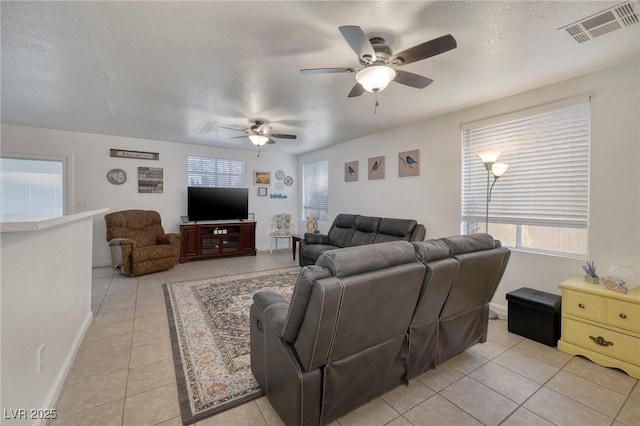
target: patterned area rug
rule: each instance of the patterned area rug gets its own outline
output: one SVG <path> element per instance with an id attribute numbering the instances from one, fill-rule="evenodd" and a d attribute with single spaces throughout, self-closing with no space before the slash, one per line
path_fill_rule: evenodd
<path id="1" fill-rule="evenodd" d="M 272 291 L 277 292 L 290 299 L 300 267 L 278 269 L 168 284 L 164 287 L 179 395 L 182 420 L 185 425 L 193 423 L 261 396 L 262 392 L 250 370 L 249 311 L 255 291 Z"/>

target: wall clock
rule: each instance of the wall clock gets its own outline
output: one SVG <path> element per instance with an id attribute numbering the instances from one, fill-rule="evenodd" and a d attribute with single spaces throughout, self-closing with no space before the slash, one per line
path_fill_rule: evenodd
<path id="1" fill-rule="evenodd" d="M 115 185 L 119 185 L 125 183 L 127 179 L 127 175 L 125 171 L 121 169 L 111 169 L 107 174 L 107 178 L 109 182 Z"/>

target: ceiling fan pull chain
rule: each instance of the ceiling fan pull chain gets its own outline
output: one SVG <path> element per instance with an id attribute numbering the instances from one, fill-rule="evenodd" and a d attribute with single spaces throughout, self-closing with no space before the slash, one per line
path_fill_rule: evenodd
<path id="1" fill-rule="evenodd" d="M 374 114 L 377 114 L 377 107 L 379 106 L 378 97 L 378 91 L 376 91 L 374 92 L 375 98 L 375 103 L 374 110 Z"/>

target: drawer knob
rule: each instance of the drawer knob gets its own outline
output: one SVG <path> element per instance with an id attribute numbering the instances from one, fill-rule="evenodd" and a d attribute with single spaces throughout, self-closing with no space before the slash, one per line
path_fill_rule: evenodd
<path id="1" fill-rule="evenodd" d="M 620 313 L 619 316 L 621 319 L 626 319 L 627 317 L 628 316 L 624 313 Z"/>
<path id="2" fill-rule="evenodd" d="M 613 345 L 613 342 L 605 340 L 602 336 L 595 337 L 593 336 L 589 336 L 590 339 L 595 343 L 601 346 L 607 347 Z"/>
<path id="3" fill-rule="evenodd" d="M 586 306 L 582 303 L 579 303 L 578 306 L 579 308 L 584 309 L 585 307 Z"/>

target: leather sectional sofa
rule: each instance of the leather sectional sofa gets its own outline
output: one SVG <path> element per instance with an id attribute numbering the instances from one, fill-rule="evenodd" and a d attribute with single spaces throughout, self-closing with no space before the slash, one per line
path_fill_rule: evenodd
<path id="1" fill-rule="evenodd" d="M 314 425 L 330 423 L 361 405 L 436 366 L 477 343 L 487 341 L 489 303 L 501 279 L 511 253 L 486 233 L 410 243 L 402 241 L 351 247 L 328 251 L 321 255 L 315 265 L 302 268 L 290 302 L 276 293 L 256 292 L 250 312 L 251 366 L 253 374 L 286 425 Z"/>
<path id="2" fill-rule="evenodd" d="M 426 231 L 424 225 L 418 224 L 416 220 L 373 217 L 350 214 L 339 214 L 335 219 L 326 235 L 322 234 L 306 233 L 304 239 L 300 241 L 299 256 L 299 264 L 302 266 L 315 264 L 320 255 L 329 250 L 348 247 L 395 241 L 424 241 Z"/>

